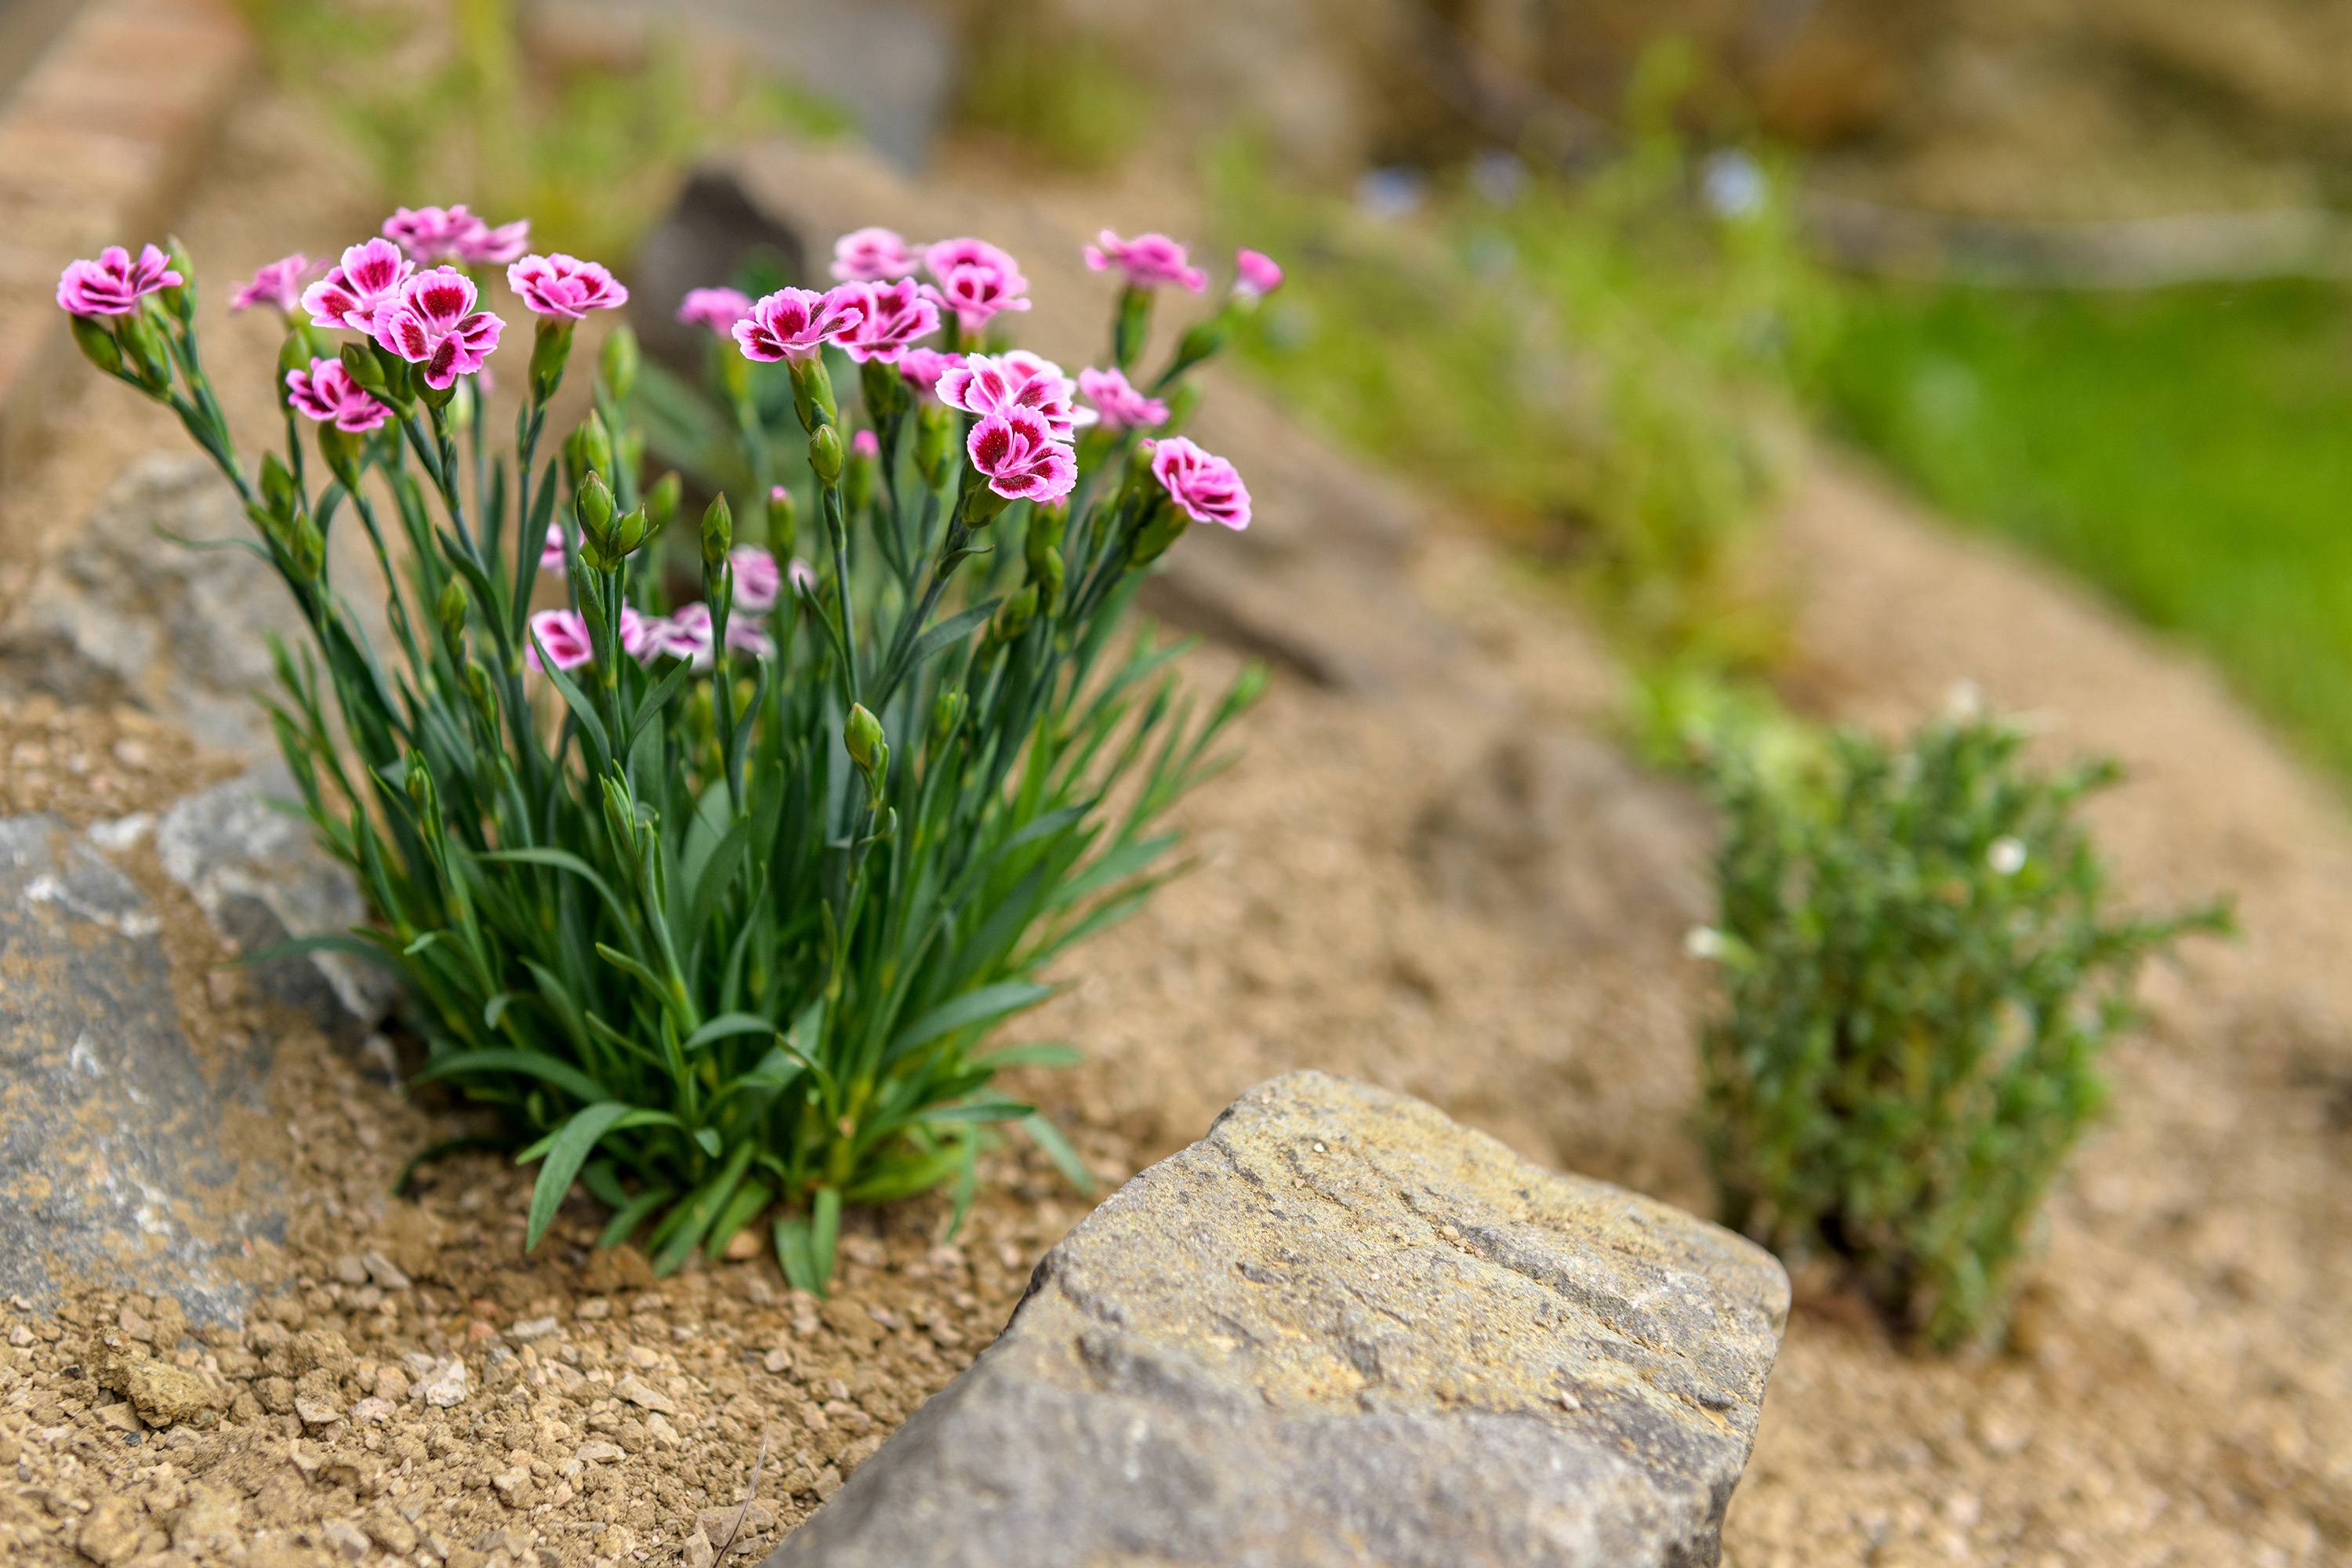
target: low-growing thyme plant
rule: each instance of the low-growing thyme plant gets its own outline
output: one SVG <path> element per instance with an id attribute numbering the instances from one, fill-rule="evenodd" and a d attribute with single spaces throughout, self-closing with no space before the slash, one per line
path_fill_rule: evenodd
<path id="1" fill-rule="evenodd" d="M 1791 1258 L 1827 1253 L 1848 1260 L 1878 1304 L 1937 1346 L 1999 1335 L 2006 1321 L 2010 1279 L 2047 1189 L 2106 1092 L 2096 1065 L 2105 1043 L 2132 1018 L 2130 984 L 2141 961 L 2188 931 L 2228 929 L 2222 906 L 2151 919 L 2110 915 L 2103 864 L 2074 813 L 2082 797 L 2118 777 L 2105 761 L 2045 777 L 2021 764 L 2020 730 L 1961 710 L 1928 723 L 1899 747 L 1854 731 L 1831 737 L 1829 786 L 1815 793 L 1769 781 L 1732 753 L 1708 764 L 1726 829 L 1717 862 L 1721 923 L 1692 933 L 1693 952 L 1719 960 L 1729 1006 L 1703 1034 L 1701 1129 L 1728 1224 Z"/>
<path id="2" fill-rule="evenodd" d="M 1132 384 L 1157 288 L 1207 284 L 1165 237 L 1104 237 L 1087 259 L 1123 275 L 1108 367 L 1077 376 L 1000 342 L 1003 315 L 1029 306 L 1014 259 L 974 238 L 917 248 L 877 228 L 842 240 L 830 291 L 697 289 L 680 310 L 726 342 L 719 396 L 741 414 L 753 506 L 710 501 L 682 584 L 650 549 L 680 505 L 679 477 L 642 472 L 634 339 L 608 336 L 589 416 L 543 457 L 545 426 L 582 318 L 627 299 L 605 268 L 562 255 L 528 255 L 525 225 L 494 228 L 460 207 L 402 212 L 316 280 L 299 255 L 265 268 L 231 303 L 282 310 L 285 449 L 246 468 L 198 354 L 194 271 L 176 246 L 74 262 L 58 289 L 79 344 L 98 367 L 171 407 L 242 497 L 266 558 L 299 605 L 316 646 L 273 650 L 283 689 L 269 711 L 320 840 L 359 878 L 378 923 L 306 942 L 394 964 L 431 1050 L 422 1079 L 449 1080 L 503 1111 L 520 1160 L 540 1162 L 528 1226 L 534 1246 L 577 1176 L 614 1211 L 605 1245 L 639 1234 L 665 1272 L 781 1205 L 775 1244 L 795 1284 L 824 1288 L 841 1204 L 898 1201 L 954 1179 L 961 1215 L 984 1127 L 1018 1121 L 1082 1184 L 1086 1173 L 1048 1121 L 990 1087 L 1002 1068 L 1072 1059 L 1067 1047 L 976 1050 L 990 1027 L 1050 994 L 1038 974 L 1056 955 L 1133 910 L 1166 875 L 1165 810 L 1218 766 L 1209 748 L 1262 684 L 1251 668 L 1203 715 L 1176 691 L 1170 644 L 1121 627 L 1139 581 L 1193 521 L 1245 528 L 1250 497 L 1232 467 L 1176 434 L 1192 371 L 1281 277 L 1270 260 L 1244 251 L 1233 291 L 1142 386 Z M 535 317 L 509 458 L 493 453 L 482 374 L 506 326 L 479 297 L 496 270 Z M 803 497 L 772 482 L 757 411 L 767 377 L 783 377 L 808 446 Z M 390 648 L 373 645 L 327 549 L 335 525 L 361 529 L 383 582 Z M 738 540 L 741 510 L 764 541 Z"/>

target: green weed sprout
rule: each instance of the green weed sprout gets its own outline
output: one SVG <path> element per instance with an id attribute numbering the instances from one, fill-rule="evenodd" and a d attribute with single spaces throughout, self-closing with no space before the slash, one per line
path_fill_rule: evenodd
<path id="1" fill-rule="evenodd" d="M 2105 761 L 2044 777 L 2021 765 L 2019 729 L 1963 712 L 1931 721 L 1899 747 L 1852 731 L 1832 737 L 1829 784 L 1811 794 L 1768 783 L 1735 753 L 1709 765 L 1727 830 L 1717 859 L 1721 923 L 1692 933 L 1693 952 L 1719 961 L 1728 1007 L 1702 1034 L 1703 1097 L 1698 1121 L 1728 1224 L 1792 1258 L 1827 1254 L 1845 1260 L 1882 1308 L 1939 1348 L 2002 1331 L 2013 1274 L 2047 1189 L 2106 1095 L 2097 1062 L 2107 1041 L 2131 1019 L 2130 983 L 2141 961 L 2186 932 L 2229 928 L 2221 905 L 2152 919 L 2109 915 L 2104 866 L 2074 815 L 2081 798 L 2119 776 Z"/>
<path id="2" fill-rule="evenodd" d="M 299 255 L 263 269 L 231 304 L 283 310 L 285 451 L 245 467 L 198 354 L 194 270 L 175 246 L 73 263 L 58 289 L 79 347 L 101 370 L 171 407 L 238 490 L 267 560 L 302 609 L 312 644 L 277 649 L 276 733 L 320 842 L 359 879 L 376 922 L 294 945 L 358 953 L 397 969 L 431 1054 L 421 1074 L 500 1110 L 519 1161 L 539 1163 L 527 1241 L 536 1246 L 576 1178 L 614 1211 L 604 1245 L 639 1236 L 664 1273 L 774 1211 L 779 1258 L 796 1285 L 824 1288 L 842 1205 L 899 1201 L 953 1181 L 961 1217 L 987 1127 L 1017 1122 L 1083 1187 L 1087 1174 L 1049 1121 L 991 1086 L 1003 1068 L 1073 1060 L 1066 1046 L 978 1049 L 992 1027 L 1051 994 L 1040 973 L 1058 956 L 1134 910 L 1169 872 L 1164 813 L 1220 765 L 1210 748 L 1262 684 L 1253 668 L 1203 714 L 1175 686 L 1175 646 L 1122 628 L 1142 575 L 1197 521 L 1245 528 L 1250 500 L 1233 468 L 1171 431 L 1169 395 L 1275 274 L 1260 258 L 1160 375 L 1129 384 L 1157 284 L 1204 281 L 1164 237 L 1142 236 L 1103 259 L 1125 271 L 1112 367 L 1074 382 L 1051 363 L 989 341 L 1028 287 L 1010 256 L 976 239 L 912 250 L 879 229 L 844 241 L 832 290 L 694 291 L 686 310 L 727 345 L 719 399 L 739 408 L 756 495 L 712 498 L 677 572 L 653 548 L 681 507 L 680 479 L 642 472 L 635 341 L 621 328 L 605 338 L 588 416 L 544 459 L 540 449 L 580 319 L 627 299 L 605 268 L 562 255 L 524 255 L 526 225 L 494 227 L 462 207 L 403 210 L 316 282 Z M 494 452 L 480 375 L 506 325 L 479 298 L 498 267 L 537 325 L 509 383 L 520 390 L 512 458 Z M 328 548 L 336 525 L 362 530 L 382 581 L 392 648 L 373 645 Z M 799 492 L 767 480 L 769 393 L 793 411 L 805 441 Z"/>

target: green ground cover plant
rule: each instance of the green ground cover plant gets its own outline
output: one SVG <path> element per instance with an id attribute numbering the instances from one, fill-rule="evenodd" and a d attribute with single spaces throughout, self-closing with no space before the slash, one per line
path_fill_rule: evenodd
<path id="1" fill-rule="evenodd" d="M 535 1246 L 577 1177 L 613 1210 L 604 1244 L 639 1237 L 663 1273 L 774 1212 L 777 1254 L 795 1285 L 823 1290 L 843 1204 L 893 1202 L 954 1183 L 960 1215 L 988 1128 L 1017 1123 L 1083 1187 L 1088 1176 L 1053 1123 L 992 1086 L 1003 1068 L 1074 1060 L 1057 1043 L 982 1049 L 992 1027 L 1048 997 L 1047 966 L 1134 909 L 1172 871 L 1168 808 L 1220 767 L 1215 740 L 1261 687 L 1253 667 L 1205 710 L 1180 691 L 1170 664 L 1182 650 L 1126 617 L 1142 577 L 1195 521 L 1245 529 L 1251 502 L 1237 473 L 1178 434 L 1192 370 L 1281 278 L 1270 260 L 1244 251 L 1234 288 L 1151 375 L 1139 363 L 1158 285 L 1206 282 L 1164 236 L 1108 245 L 1100 265 L 1124 272 L 1108 363 L 1076 378 L 1002 342 L 1028 289 L 1013 257 L 972 237 L 917 249 L 877 228 L 842 240 L 832 289 L 692 290 L 680 311 L 720 341 L 712 400 L 735 413 L 752 492 L 711 500 L 679 570 L 657 548 L 679 510 L 681 479 L 646 467 L 634 338 L 614 328 L 599 356 L 591 414 L 551 452 L 547 425 L 582 318 L 628 299 L 607 268 L 567 256 L 524 255 L 528 225 L 492 226 L 461 207 L 401 210 L 322 277 L 299 254 L 263 268 L 231 305 L 283 311 L 283 449 L 244 462 L 200 357 L 193 266 L 154 246 L 72 263 L 58 286 L 78 344 L 100 371 L 170 408 L 238 492 L 257 537 L 211 542 L 266 560 L 303 613 L 311 640 L 277 648 L 276 734 L 320 843 L 355 875 L 375 921 L 274 951 L 345 951 L 394 968 L 431 1054 L 422 1073 L 499 1110 L 518 1161 L 539 1163 L 527 1237 Z M 499 368 L 520 390 L 511 448 L 500 451 L 477 378 L 509 332 L 481 297 L 499 265 L 535 330 Z M 799 426 L 798 494 L 767 467 L 778 436 L 763 409 Z M 376 570 L 355 580 L 331 572 L 333 531 L 359 530 Z M 389 647 L 354 605 L 381 595 Z"/>
<path id="2" fill-rule="evenodd" d="M 2118 776 L 2105 762 L 2044 775 L 2026 764 L 2019 729 L 1963 711 L 1935 720 L 1897 745 L 1853 731 L 1832 736 L 1825 764 L 1801 786 L 1761 774 L 1743 751 L 1720 753 L 1705 769 L 1726 826 L 1717 862 L 1719 921 L 1692 935 L 1695 952 L 1718 960 L 1727 1005 L 1701 1037 L 1702 1099 L 1696 1120 L 1722 1199 L 1724 1221 L 1791 1258 L 1842 1258 L 1885 1310 L 1938 1347 L 2002 1334 L 2012 1278 L 2046 1193 L 2105 1096 L 2098 1061 L 2108 1041 L 2132 1020 L 2131 982 L 2141 963 L 2187 932 L 2227 930 L 2221 906 L 2145 918 L 2111 911 L 2104 866 L 2077 815 L 2083 797 Z"/>
<path id="3" fill-rule="evenodd" d="M 1822 363 L 1818 396 L 1834 427 L 1877 454 L 1947 512 L 2034 548 L 2105 590 L 2137 616 L 2201 646 L 2253 702 L 2341 774 L 2352 774 L 2352 295 L 2333 284 L 2274 281 L 2189 287 L 2126 294 L 1853 285 L 1840 331 Z"/>

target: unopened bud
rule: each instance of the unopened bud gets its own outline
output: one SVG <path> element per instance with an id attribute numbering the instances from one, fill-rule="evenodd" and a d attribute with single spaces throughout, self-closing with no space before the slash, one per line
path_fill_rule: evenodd
<path id="1" fill-rule="evenodd" d="M 612 526 L 612 550 L 616 562 L 633 553 L 643 545 L 649 532 L 646 510 L 641 505 L 614 520 Z"/>
<path id="2" fill-rule="evenodd" d="M 196 272 L 192 258 L 182 241 L 175 236 L 167 236 L 165 248 L 172 269 L 179 273 L 184 282 L 160 290 L 158 297 L 159 302 L 184 324 L 193 323 L 196 310 Z"/>
<path id="3" fill-rule="evenodd" d="M 357 490 L 365 443 L 364 436 L 343 431 L 332 423 L 322 423 L 317 426 L 317 438 L 320 453 L 331 471 L 347 490 Z"/>
<path id="4" fill-rule="evenodd" d="M 956 413 L 934 402 L 920 405 L 918 415 L 918 437 L 915 454 L 917 468 L 928 484 L 935 487 L 941 483 L 958 450 Z"/>
<path id="5" fill-rule="evenodd" d="M 567 318 L 542 315 L 538 320 L 530 365 L 531 396 L 535 403 L 543 405 L 551 399 L 561 384 L 572 344 L 575 323 Z"/>
<path id="6" fill-rule="evenodd" d="M 574 507 L 584 537 L 597 543 L 600 550 L 609 543 L 611 521 L 614 506 L 613 495 L 601 472 L 591 468 L 575 493 Z"/>
<path id="7" fill-rule="evenodd" d="M 266 506 L 272 516 L 281 521 L 290 521 L 300 508 L 301 499 L 300 489 L 289 469 L 274 451 L 264 454 L 259 473 L 260 489 Z"/>
<path id="8" fill-rule="evenodd" d="M 790 489 L 780 485 L 772 488 L 767 503 L 768 549 L 780 559 L 788 559 L 793 554 L 796 542 L 796 505 Z"/>
<path id="9" fill-rule="evenodd" d="M 939 744 L 954 732 L 968 708 L 968 700 L 962 692 L 943 689 L 935 699 L 932 719 L 933 744 Z"/>
<path id="10" fill-rule="evenodd" d="M 797 415 L 804 429 L 814 430 L 821 425 L 837 424 L 838 409 L 829 374 L 821 356 L 788 361 L 788 371 Z"/>
<path id="11" fill-rule="evenodd" d="M 879 472 L 879 442 L 871 431 L 858 430 L 853 437 L 845 473 L 845 503 L 853 514 L 861 513 L 873 500 Z"/>
<path id="12" fill-rule="evenodd" d="M 600 373 L 605 387 L 616 402 L 626 403 L 632 396 L 640 364 L 639 344 L 634 332 L 626 324 L 618 324 L 612 329 L 604 342 L 600 356 Z"/>
<path id="13" fill-rule="evenodd" d="M 875 715 L 862 704 L 854 704 L 845 723 L 844 735 L 845 747 L 851 758 L 862 771 L 872 773 L 880 759 L 887 754 L 882 726 Z"/>
<path id="14" fill-rule="evenodd" d="M 844 468 L 845 458 L 840 437 L 835 426 L 822 424 L 809 437 L 809 454 L 811 465 L 820 484 L 830 489 L 838 484 Z"/>
<path id="15" fill-rule="evenodd" d="M 462 652 L 467 616 L 468 601 L 462 581 L 453 575 L 445 587 L 437 605 L 438 616 L 446 645 L 454 652 Z"/>
<path id="16" fill-rule="evenodd" d="M 298 575 L 304 582 L 316 583 L 323 573 L 325 552 L 324 540 L 314 521 L 306 512 L 296 516 L 288 531 L 287 551 Z"/>
<path id="17" fill-rule="evenodd" d="M 122 368 L 122 354 L 115 335 L 97 318 L 74 315 L 68 318 L 71 334 L 78 347 L 93 364 L 110 374 L 120 374 Z"/>
<path id="18" fill-rule="evenodd" d="M 701 553 L 707 572 L 715 575 L 725 561 L 732 544 L 731 512 L 723 491 L 713 498 L 702 519 L 700 531 Z"/>
<path id="19" fill-rule="evenodd" d="M 297 371 L 307 372 L 314 356 L 309 333 L 299 324 L 289 331 L 282 345 L 278 363 L 278 382 L 281 400 L 285 395 L 285 378 L 288 374 Z"/>
<path id="20" fill-rule="evenodd" d="M 575 489 L 579 488 L 588 471 L 609 476 L 613 471 L 613 449 L 610 437 L 599 415 L 593 413 L 565 438 L 563 457 L 567 479 Z"/>
<path id="21" fill-rule="evenodd" d="M 170 361 L 160 331 L 143 312 L 136 310 L 118 318 L 117 337 L 131 369 L 148 391 L 159 394 L 169 387 L 172 376 Z"/>
<path id="22" fill-rule="evenodd" d="M 405 791 L 412 802 L 421 809 L 428 812 L 434 794 L 433 783 L 425 754 L 419 750 L 412 748 L 406 754 L 404 784 Z"/>
<path id="23" fill-rule="evenodd" d="M 989 635 L 991 639 L 1001 644 L 1010 644 L 1024 635 L 1034 621 L 1039 599 L 1038 585 L 1033 583 L 1007 599 L 997 612 L 992 622 Z"/>
<path id="24" fill-rule="evenodd" d="M 664 474 L 646 493 L 643 503 L 648 518 L 650 533 L 658 534 L 666 529 L 676 515 L 682 495 L 682 479 L 673 470 Z"/>
<path id="25" fill-rule="evenodd" d="M 1040 593 L 1041 602 L 1050 607 L 1059 602 L 1066 576 L 1066 569 L 1059 549 L 1048 545 L 1042 554 L 1031 562 L 1031 583 Z"/>
<path id="26" fill-rule="evenodd" d="M 362 389 L 382 395 L 387 392 L 387 383 L 381 365 L 372 347 L 365 343 L 344 343 L 341 349 L 339 357 L 347 374 Z"/>

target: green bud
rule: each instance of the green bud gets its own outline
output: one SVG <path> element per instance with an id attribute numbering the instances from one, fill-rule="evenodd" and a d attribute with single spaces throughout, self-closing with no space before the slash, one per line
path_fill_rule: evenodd
<path id="1" fill-rule="evenodd" d="M 942 743 L 959 726 L 970 703 L 962 692 L 943 689 L 935 699 L 932 719 L 932 738 L 934 745 Z"/>
<path id="2" fill-rule="evenodd" d="M 601 549 L 610 542 L 610 527 L 615 505 L 613 495 L 601 472 L 591 468 L 574 494 L 574 508 L 584 537 L 596 542 Z"/>
<path id="3" fill-rule="evenodd" d="M 919 410 L 915 462 L 926 483 L 935 488 L 943 481 L 956 453 L 959 420 L 956 412 L 935 403 L 925 403 Z"/>
<path id="4" fill-rule="evenodd" d="M 614 520 L 612 526 L 612 551 L 616 560 L 626 558 L 643 545 L 650 531 L 645 509 L 641 506 Z"/>
<path id="5" fill-rule="evenodd" d="M 600 371 L 604 385 L 616 402 L 626 403 L 633 395 L 640 363 L 639 344 L 633 331 L 625 323 L 614 325 L 603 343 L 600 357 Z"/>
<path id="6" fill-rule="evenodd" d="M 172 268 L 179 273 L 184 280 L 182 284 L 160 290 L 157 297 L 160 304 L 177 317 L 184 325 L 193 323 L 196 310 L 196 273 L 192 258 L 182 241 L 175 236 L 167 236 L 166 249 Z"/>
<path id="7" fill-rule="evenodd" d="M 702 557 L 707 572 L 715 576 L 726 560 L 732 542 L 731 511 L 723 491 L 713 498 L 701 521 L 700 540 Z"/>
<path id="8" fill-rule="evenodd" d="M 796 542 L 796 504 L 788 488 L 779 485 L 772 488 L 767 503 L 768 547 L 779 559 L 789 559 L 793 552 Z"/>
<path id="9" fill-rule="evenodd" d="M 1066 500 L 1033 510 L 1024 542 L 1024 559 L 1033 580 L 1042 574 L 1045 555 L 1057 545 L 1066 533 L 1067 521 L 1067 505 Z"/>
<path id="10" fill-rule="evenodd" d="M 858 451 L 854 442 L 845 471 L 845 504 L 852 515 L 861 514 L 872 503 L 878 480 L 879 466 L 878 457 L 868 457 Z"/>
<path id="11" fill-rule="evenodd" d="M 682 496 L 682 479 L 675 470 L 665 473 L 646 494 L 643 502 L 648 517 L 650 532 L 656 534 L 662 532 L 675 517 Z"/>
<path id="12" fill-rule="evenodd" d="M 323 538 L 312 519 L 306 513 L 295 517 L 286 531 L 284 545 L 297 576 L 305 583 L 316 583 L 323 574 L 325 549 Z"/>
<path id="13" fill-rule="evenodd" d="M 841 439 L 836 428 L 830 425 L 820 425 L 812 432 L 809 441 L 809 455 L 811 465 L 820 484 L 829 489 L 839 483 L 844 467 L 844 454 Z"/>
<path id="14" fill-rule="evenodd" d="M 314 356 L 310 334 L 303 327 L 298 326 L 290 330 L 281 347 L 278 363 L 279 395 L 283 399 L 286 374 L 296 371 L 307 372 Z"/>
<path id="15" fill-rule="evenodd" d="M 111 374 L 122 374 L 122 354 L 115 335 L 97 318 L 73 315 L 68 317 L 70 331 L 77 345 L 88 360 L 102 371 Z"/>
<path id="16" fill-rule="evenodd" d="M 615 472 L 635 475 L 642 474 L 645 447 L 645 436 L 641 429 L 632 428 L 625 431 L 615 438 Z"/>
<path id="17" fill-rule="evenodd" d="M 496 689 L 488 668 L 478 659 L 467 661 L 466 671 L 468 692 L 486 728 L 495 733 L 499 726 L 499 708 L 496 697 Z"/>
<path id="18" fill-rule="evenodd" d="M 1039 599 L 1038 585 L 1033 583 L 1006 600 L 992 618 L 988 635 L 991 641 L 1009 645 L 1024 634 L 1034 621 Z"/>
<path id="19" fill-rule="evenodd" d="M 1214 355 L 1223 349 L 1230 333 L 1230 323 L 1224 313 L 1221 312 L 1196 323 L 1186 331 L 1180 342 L 1175 367 L 1180 373 Z"/>
<path id="20" fill-rule="evenodd" d="M 1147 565 L 1161 556 L 1186 530 L 1188 516 L 1163 494 L 1147 504 L 1129 551 L 1129 563 L 1136 568 Z"/>
<path id="21" fill-rule="evenodd" d="M 538 319 L 530 366 L 531 396 L 536 404 L 543 405 L 551 400 L 562 382 L 572 344 L 575 324 L 571 319 L 543 315 Z"/>
<path id="22" fill-rule="evenodd" d="M 880 777 L 887 765 L 888 748 L 884 742 L 884 731 L 877 719 L 861 704 L 854 704 L 845 723 L 844 744 L 851 758 L 868 780 L 869 789 L 878 792 Z"/>
<path id="23" fill-rule="evenodd" d="M 429 821 L 435 816 L 431 809 L 435 790 L 428 765 L 422 751 L 413 748 L 406 753 L 404 784 L 405 792 L 423 817 Z"/>
<path id="24" fill-rule="evenodd" d="M 462 653 L 468 610 L 468 600 L 463 583 L 453 575 L 445 587 L 437 605 L 438 616 L 446 645 L 455 653 Z"/>
<path id="25" fill-rule="evenodd" d="M 1151 290 L 1130 286 L 1122 289 L 1114 326 L 1114 361 L 1123 373 L 1131 370 L 1143 349 L 1148 333 L 1152 298 Z"/>
<path id="26" fill-rule="evenodd" d="M 895 365 L 885 364 L 877 359 L 866 362 L 861 367 L 861 394 L 868 416 L 878 426 L 889 416 L 904 409 L 910 396 L 906 382 Z"/>
<path id="27" fill-rule="evenodd" d="M 290 521 L 300 509 L 302 498 L 299 488 L 289 470 L 275 452 L 268 452 L 262 458 L 259 475 L 260 487 L 265 504 L 271 516 L 281 522 Z"/>
<path id="28" fill-rule="evenodd" d="M 1031 584 L 1039 590 L 1042 603 L 1049 606 L 1058 604 L 1065 581 L 1066 569 L 1059 549 L 1049 545 L 1037 556 L 1031 560 Z"/>
<path id="29" fill-rule="evenodd" d="M 131 369 L 146 390 L 159 394 L 168 389 L 173 375 L 169 358 L 162 334 L 143 310 L 136 310 L 118 319 L 116 334 Z"/>
<path id="30" fill-rule="evenodd" d="M 370 345 L 363 343 L 344 343 L 340 350 L 341 362 L 353 381 L 364 389 L 380 396 L 388 394 L 388 384 L 377 355 Z"/>
<path id="31" fill-rule="evenodd" d="M 589 471 L 607 476 L 614 472 L 612 438 L 598 413 L 593 413 L 567 437 L 564 447 L 564 458 L 567 478 L 576 490 Z"/>
<path id="32" fill-rule="evenodd" d="M 457 397 L 459 389 L 463 384 L 463 378 L 457 378 L 447 387 L 436 388 L 419 378 L 413 389 L 417 399 L 435 410 L 446 409 Z"/>

